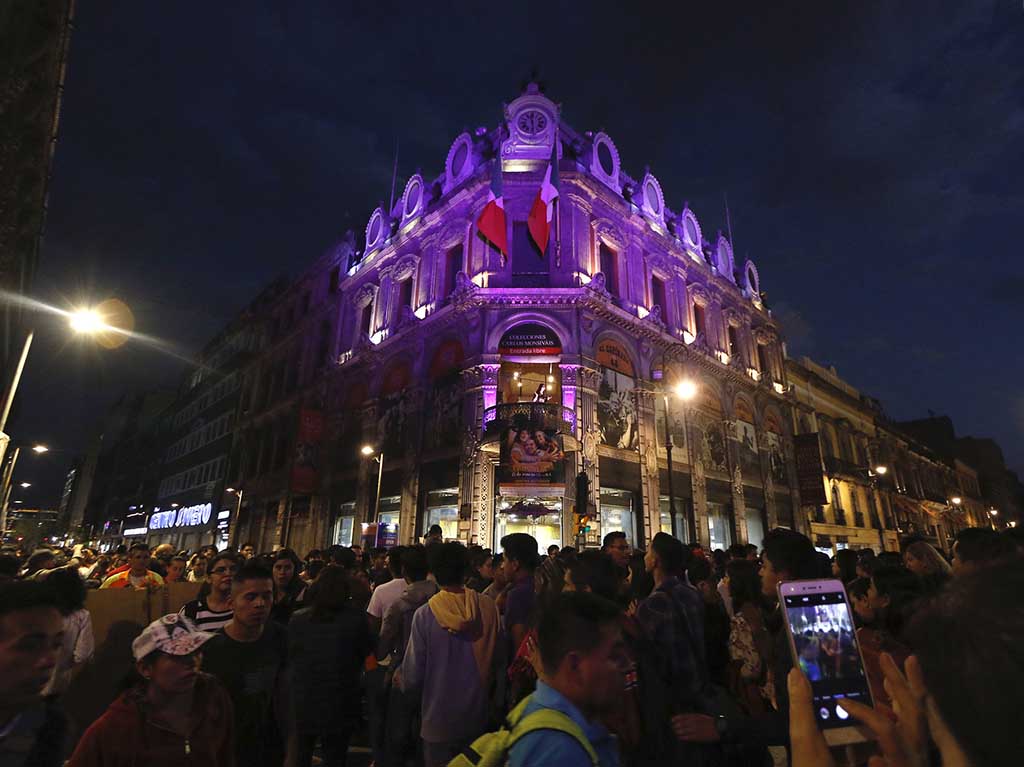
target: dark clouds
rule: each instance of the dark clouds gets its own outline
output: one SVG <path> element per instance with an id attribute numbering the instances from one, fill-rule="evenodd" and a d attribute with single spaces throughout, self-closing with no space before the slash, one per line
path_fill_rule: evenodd
<path id="1" fill-rule="evenodd" d="M 371 210 L 388 195 L 395 142 L 400 142 L 400 184 L 419 167 L 430 178 L 440 171 L 450 142 L 463 129 L 494 123 L 533 67 L 575 128 L 608 130 L 634 176 L 650 164 L 674 209 L 689 201 L 708 233 L 725 227 L 723 195 L 728 192 L 737 252 L 755 258 L 771 302 L 789 326 L 790 348 L 829 364 L 900 417 L 921 416 L 925 407 L 950 412 L 961 432 L 996 435 L 1017 467 L 1024 469 L 1020 393 L 1024 364 L 1015 335 L 1022 316 L 1020 243 L 1024 237 L 1024 16 L 1019 3 L 766 3 L 690 5 L 548 2 L 493 7 L 467 3 L 338 3 L 110 3 L 79 6 L 71 55 L 39 291 L 48 297 L 120 294 L 136 309 L 141 329 L 194 349 L 276 273 L 301 270 L 350 227 L 362 231 Z M 20 427 L 79 449 L 94 421 L 123 387 L 176 382 L 177 363 L 140 348 L 102 355 L 81 347 L 59 356 L 59 331 L 44 334 L 30 365 Z"/>

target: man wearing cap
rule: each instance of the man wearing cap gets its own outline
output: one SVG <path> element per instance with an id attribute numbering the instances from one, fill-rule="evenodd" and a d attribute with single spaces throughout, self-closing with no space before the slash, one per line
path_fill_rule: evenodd
<path id="1" fill-rule="evenodd" d="M 188 617 L 172 614 L 151 623 L 131 645 L 139 679 L 133 687 L 121 695 L 86 731 L 68 763 L 68 767 L 102 767 L 121 764 L 147 766 L 200 764 L 206 767 L 235 767 L 233 736 L 233 710 L 230 698 L 216 679 L 200 671 L 201 649 L 214 635 L 199 630 Z"/>

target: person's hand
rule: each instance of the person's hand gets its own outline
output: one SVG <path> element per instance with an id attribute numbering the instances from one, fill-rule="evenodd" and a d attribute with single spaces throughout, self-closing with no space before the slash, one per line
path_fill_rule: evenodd
<path id="1" fill-rule="evenodd" d="M 718 742 L 721 737 L 716 726 L 714 717 L 703 714 L 679 714 L 673 716 L 671 720 L 672 729 L 677 739 L 687 742 L 706 743 Z"/>
<path id="2" fill-rule="evenodd" d="M 797 666 L 790 670 L 787 680 L 790 710 L 789 717 L 789 729 L 792 767 L 836 767 L 828 746 L 814 716 L 812 688 L 805 675 Z"/>
<path id="3" fill-rule="evenodd" d="M 626 613 L 627 616 L 634 617 L 637 615 L 639 604 L 638 600 L 634 599 L 630 601 L 630 602 L 627 608 Z"/>
<path id="4" fill-rule="evenodd" d="M 873 709 L 860 703 L 845 700 L 840 703 L 844 709 L 870 729 L 877 738 L 883 757 L 873 757 L 868 767 L 926 767 L 928 763 L 928 732 L 924 709 L 925 688 L 917 658 L 912 656 L 905 662 L 906 676 L 902 674 L 890 654 L 882 653 L 880 660 L 885 689 L 893 703 L 893 716 L 888 716 L 884 708 Z"/>

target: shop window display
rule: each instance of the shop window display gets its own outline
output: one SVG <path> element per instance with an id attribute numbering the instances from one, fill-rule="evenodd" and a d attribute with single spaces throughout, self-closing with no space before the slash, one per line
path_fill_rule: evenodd
<path id="1" fill-rule="evenodd" d="M 562 514 L 562 505 L 560 500 L 549 498 L 502 496 L 498 500 L 495 518 L 495 528 L 494 551 L 500 550 L 500 541 L 502 537 L 514 533 L 527 533 L 537 540 L 540 552 L 545 552 L 551 544 L 562 546 L 561 518 Z"/>

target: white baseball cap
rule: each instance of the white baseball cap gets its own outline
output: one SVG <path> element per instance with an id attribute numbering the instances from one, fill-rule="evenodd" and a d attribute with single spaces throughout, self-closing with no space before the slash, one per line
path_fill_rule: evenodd
<path id="1" fill-rule="evenodd" d="M 137 662 L 156 650 L 171 655 L 182 656 L 192 654 L 215 635 L 212 633 L 199 630 L 194 622 L 186 616 L 178 614 L 168 614 L 149 624 L 132 643 L 133 656 Z"/>

